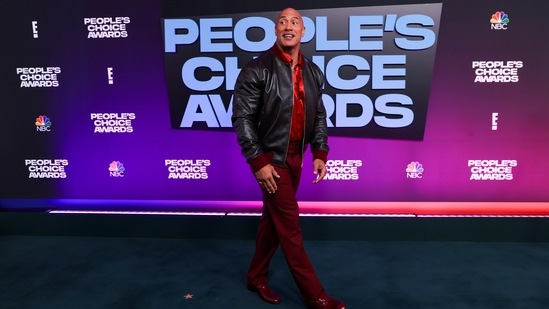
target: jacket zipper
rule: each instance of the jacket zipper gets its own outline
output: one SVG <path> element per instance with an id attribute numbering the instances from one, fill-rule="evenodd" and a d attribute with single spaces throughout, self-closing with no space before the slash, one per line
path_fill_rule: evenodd
<path id="1" fill-rule="evenodd" d="M 295 104 L 294 99 L 295 95 L 294 90 L 295 92 L 294 83 L 294 79 L 292 67 L 292 66 L 291 62 L 289 66 L 290 70 L 290 74 L 292 82 L 291 88 L 292 90 L 292 112 L 290 115 L 290 126 L 288 132 L 286 149 L 283 162 L 286 162 L 287 157 L 288 153 L 291 135 L 291 130 L 293 122 L 293 109 L 295 108 Z"/>

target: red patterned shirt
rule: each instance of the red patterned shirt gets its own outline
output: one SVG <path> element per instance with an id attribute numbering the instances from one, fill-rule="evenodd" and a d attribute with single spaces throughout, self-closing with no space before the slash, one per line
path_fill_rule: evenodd
<path id="1" fill-rule="evenodd" d="M 303 139 L 305 119 L 304 108 L 305 94 L 301 71 L 303 61 L 301 51 L 299 54 L 299 60 L 292 71 L 293 87 L 293 103 L 292 122 L 290 134 L 290 142 L 300 141 Z M 274 47 L 274 53 L 280 60 L 293 66 L 292 59 L 275 44 Z"/>

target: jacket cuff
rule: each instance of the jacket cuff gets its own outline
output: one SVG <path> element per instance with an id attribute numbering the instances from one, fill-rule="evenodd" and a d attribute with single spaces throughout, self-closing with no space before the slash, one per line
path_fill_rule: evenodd
<path id="1" fill-rule="evenodd" d="M 317 150 L 313 152 L 313 161 L 317 159 L 319 159 L 323 161 L 325 163 L 327 162 L 327 158 L 328 152 L 327 152 L 323 150 Z"/>
<path id="2" fill-rule="evenodd" d="M 251 168 L 254 173 L 258 171 L 265 166 L 269 164 L 269 161 L 266 155 L 264 154 L 262 154 L 248 161 L 248 162 Z"/>

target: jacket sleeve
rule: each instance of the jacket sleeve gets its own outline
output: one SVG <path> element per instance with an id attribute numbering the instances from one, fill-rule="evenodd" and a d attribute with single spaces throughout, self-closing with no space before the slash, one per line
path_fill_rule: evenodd
<path id="1" fill-rule="evenodd" d="M 313 68 L 315 72 L 316 79 L 318 90 L 316 95 L 317 101 L 317 113 L 315 119 L 311 140 L 310 144 L 311 146 L 311 151 L 313 155 L 313 159 L 320 159 L 326 163 L 329 150 L 328 141 L 326 114 L 326 110 L 322 98 L 322 90 L 324 81 L 324 77 L 320 69 L 313 63 Z"/>
<path id="2" fill-rule="evenodd" d="M 258 70 L 248 63 L 241 71 L 235 84 L 232 112 L 232 123 L 237 135 L 237 140 L 241 148 L 241 152 L 255 173 L 269 162 L 264 154 L 258 138 L 258 129 L 263 105 L 261 99 L 264 80 L 259 75 L 260 70 Z"/>

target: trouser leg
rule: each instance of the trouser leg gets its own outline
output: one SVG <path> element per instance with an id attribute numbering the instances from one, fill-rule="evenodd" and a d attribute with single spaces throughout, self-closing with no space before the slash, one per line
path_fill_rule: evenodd
<path id="1" fill-rule="evenodd" d="M 279 244 L 278 237 L 269 212 L 264 206 L 262 214 L 258 227 L 255 251 L 250 264 L 247 275 L 248 283 L 255 284 L 265 284 L 267 280 L 270 261 L 277 249 Z"/>
<path id="2" fill-rule="evenodd" d="M 271 221 L 278 236 L 278 240 L 293 277 L 297 285 L 305 299 L 317 299 L 323 290 L 323 287 L 318 279 L 313 266 L 304 248 L 302 238 L 302 232 L 299 220 L 299 208 L 296 196 L 297 189 L 301 175 L 301 157 L 299 153 L 298 155 L 289 155 L 285 167 L 274 166 L 280 177 L 277 181 L 277 191 L 273 194 L 264 194 L 264 207 L 270 215 Z"/>

